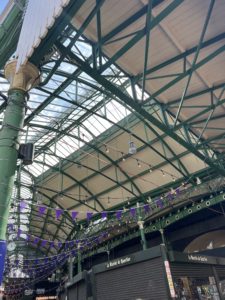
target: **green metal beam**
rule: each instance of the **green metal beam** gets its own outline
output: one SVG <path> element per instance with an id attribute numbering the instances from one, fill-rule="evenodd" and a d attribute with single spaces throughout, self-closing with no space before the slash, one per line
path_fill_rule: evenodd
<path id="1" fill-rule="evenodd" d="M 67 57 L 73 61 L 73 63 L 77 65 L 86 73 L 100 84 L 108 89 L 108 90 L 133 109 L 139 114 L 162 131 L 165 132 L 172 138 L 194 154 L 199 158 L 221 174 L 225 175 L 225 170 L 220 166 L 216 165 L 215 161 L 211 160 L 200 152 L 192 145 L 188 143 L 171 129 L 166 126 L 157 119 L 142 107 L 138 103 L 134 102 L 132 98 L 123 92 L 117 87 L 110 82 L 103 76 L 98 72 L 90 67 L 87 63 L 83 61 L 76 55 L 70 51 L 67 52 Z M 63 49 L 63 51 L 67 51 L 66 47 L 59 43 L 56 44 L 59 49 Z M 216 52 L 217 54 L 225 50 L 225 46 L 221 47 Z M 200 64 L 205 60 L 203 59 Z M 209 57 L 207 57 L 208 62 Z M 214 54 L 215 56 L 215 51 Z M 210 56 L 211 57 L 212 53 Z"/>
<path id="2" fill-rule="evenodd" d="M 192 73 L 197 70 L 216 57 L 225 51 L 225 45 L 223 45 L 221 46 L 212 52 L 207 56 L 190 68 L 162 87 L 157 91 L 152 94 L 147 100 L 146 98 L 146 102 L 147 104 L 150 100 L 154 99 L 167 90 L 179 82 L 187 76 L 188 76 Z"/>
<path id="3" fill-rule="evenodd" d="M 211 0 L 209 7 L 203 27 L 200 37 L 199 43 L 197 47 L 190 70 L 190 72 L 184 89 L 182 95 L 176 115 L 174 122 L 174 127 L 175 127 L 179 118 L 180 113 L 182 108 L 183 103 L 189 87 L 193 73 L 198 57 L 202 46 L 206 31 L 207 31 L 208 26 L 213 9 L 215 2 L 215 0 Z"/>
<path id="4" fill-rule="evenodd" d="M 81 138 L 69 133 L 67 133 L 67 136 L 70 137 L 74 138 L 86 144 L 91 148 L 98 152 L 104 157 L 112 164 L 114 164 L 127 179 L 131 178 L 123 171 L 123 170 L 120 166 L 115 164 L 114 160 L 104 152 L 102 151 L 91 142 L 88 142 Z M 49 129 L 47 128 L 49 127 L 42 125 L 36 124 L 32 124 L 32 127 L 43 128 Z M 140 190 L 136 184 L 132 182 L 132 184 L 135 188 L 139 195 L 141 195 L 141 191 Z M 57 132 L 57 129 L 52 128 L 51 127 L 52 131 Z M 133 191 L 129 191 L 133 194 L 135 193 Z M 50 165 L 49 167 L 51 167 Z"/>
<path id="5" fill-rule="evenodd" d="M 122 48 L 118 50 L 116 54 L 115 54 L 110 58 L 108 60 L 102 67 L 101 69 L 101 73 L 102 73 L 113 64 L 122 56 L 133 46 L 139 42 L 146 34 L 148 29 L 144 28 L 138 32 L 134 37 L 130 39 L 130 41 L 125 44 Z M 161 12 L 153 19 L 149 26 L 148 31 L 152 30 L 155 27 L 172 12 L 180 5 L 182 4 L 184 0 L 173 0 L 173 2 L 171 3 Z"/>

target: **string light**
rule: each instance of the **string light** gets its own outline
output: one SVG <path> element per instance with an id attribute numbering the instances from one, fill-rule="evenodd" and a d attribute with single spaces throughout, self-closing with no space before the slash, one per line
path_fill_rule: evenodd
<path id="1" fill-rule="evenodd" d="M 107 145 L 105 145 L 105 152 L 108 153 L 109 153 L 109 147 L 108 149 Z"/>
<path id="2" fill-rule="evenodd" d="M 141 165 L 138 159 L 137 161 L 137 165 L 140 169 L 141 167 Z"/>
<path id="3" fill-rule="evenodd" d="M 162 176 L 165 177 L 165 174 L 162 168 L 161 170 Z"/>
<path id="4" fill-rule="evenodd" d="M 122 157 L 122 161 L 126 161 L 125 157 L 123 156 L 125 155 L 122 151 L 121 153 Z"/>

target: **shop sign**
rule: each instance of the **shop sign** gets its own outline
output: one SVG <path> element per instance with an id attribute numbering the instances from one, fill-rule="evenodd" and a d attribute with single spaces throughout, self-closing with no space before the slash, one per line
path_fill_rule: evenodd
<path id="1" fill-rule="evenodd" d="M 208 258 L 206 256 L 198 255 L 188 255 L 188 260 L 192 261 L 203 262 L 208 262 Z"/>
<path id="2" fill-rule="evenodd" d="M 106 268 L 110 268 L 119 266 L 123 265 L 128 264 L 131 262 L 131 257 L 122 257 L 124 258 L 120 258 L 116 260 L 110 261 L 106 264 Z"/>
<path id="3" fill-rule="evenodd" d="M 36 291 L 37 296 L 38 295 L 46 293 L 45 292 L 45 288 L 38 288 Z"/>

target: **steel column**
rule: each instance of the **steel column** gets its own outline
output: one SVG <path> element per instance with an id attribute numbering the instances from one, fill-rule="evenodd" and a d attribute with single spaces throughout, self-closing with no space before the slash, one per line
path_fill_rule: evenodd
<path id="1" fill-rule="evenodd" d="M 2 127 L 0 133 L 0 203 L 1 207 L 0 214 L 0 262 L 0 282 L 2 269 L 4 265 L 4 260 L 6 249 L 6 237 L 7 225 L 14 182 L 14 177 L 17 165 L 17 161 L 20 138 L 25 115 L 26 103 L 26 94 L 28 90 L 36 81 L 39 74 L 38 70 L 33 65 L 29 63 L 25 66 L 21 68 L 17 74 L 15 73 L 17 61 L 10 61 L 5 68 L 5 76 L 10 82 L 10 88 L 8 94 L 8 101 L 5 112 Z"/>

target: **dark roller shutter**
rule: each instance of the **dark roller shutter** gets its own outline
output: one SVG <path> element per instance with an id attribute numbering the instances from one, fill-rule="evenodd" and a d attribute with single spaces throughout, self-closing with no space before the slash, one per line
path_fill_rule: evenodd
<path id="1" fill-rule="evenodd" d="M 65 300 L 66 298 L 66 292 L 63 292 L 59 294 L 59 300 Z"/>
<path id="2" fill-rule="evenodd" d="M 225 266 L 216 266 L 215 269 L 216 267 L 216 271 L 220 280 L 224 280 L 225 278 Z"/>
<path id="3" fill-rule="evenodd" d="M 168 299 L 167 294 L 167 289 L 164 275 L 163 262 L 161 257 L 160 257 L 145 261 L 106 271 L 95 275 L 96 291 L 96 300 L 159 300 L 164 300 Z"/>
<path id="4" fill-rule="evenodd" d="M 87 299 L 86 286 L 85 281 L 81 281 L 77 283 L 76 283 L 68 288 L 68 293 L 67 291 L 68 299 L 69 300 L 85 300 Z"/>
<path id="5" fill-rule="evenodd" d="M 170 264 L 172 276 L 175 278 L 184 277 L 190 277 L 201 278 L 206 277 L 213 276 L 213 273 L 212 266 L 208 265 L 201 264 L 181 263 L 172 263 Z"/>

